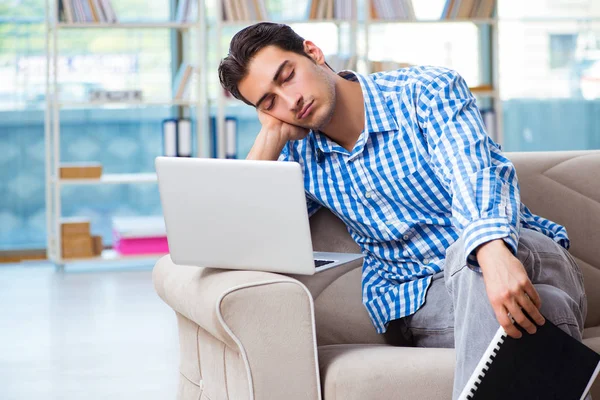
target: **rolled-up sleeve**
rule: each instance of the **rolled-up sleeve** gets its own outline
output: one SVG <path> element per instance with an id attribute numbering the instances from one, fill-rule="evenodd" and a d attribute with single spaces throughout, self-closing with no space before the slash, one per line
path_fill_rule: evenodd
<path id="1" fill-rule="evenodd" d="M 515 169 L 510 160 L 503 156 L 498 145 L 487 135 L 475 100 L 463 78 L 457 72 L 446 70 L 421 87 L 418 98 L 418 118 L 420 126 L 426 138 L 428 149 L 438 179 L 446 185 L 452 195 L 452 221 L 462 232 L 465 260 L 470 268 L 479 271 L 479 265 L 473 251 L 480 245 L 495 239 L 503 239 L 515 256 L 519 239 L 519 221 L 520 193 Z"/>

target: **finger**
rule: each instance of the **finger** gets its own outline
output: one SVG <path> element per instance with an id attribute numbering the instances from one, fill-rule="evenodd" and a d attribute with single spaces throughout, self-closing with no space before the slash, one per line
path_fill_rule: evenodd
<path id="1" fill-rule="evenodd" d="M 524 329 L 530 334 L 534 334 L 536 331 L 536 327 L 533 322 L 526 317 L 521 308 L 519 304 L 518 305 L 516 301 L 507 307 L 512 316 L 515 321 L 520 327 Z"/>
<path id="2" fill-rule="evenodd" d="M 519 306 L 528 314 L 524 316 L 529 320 L 534 322 L 539 325 L 544 324 L 539 322 L 544 321 L 538 309 L 526 293 L 522 293 L 517 299 Z M 528 330 L 529 333 L 533 333 L 532 332 Z"/>
<path id="3" fill-rule="evenodd" d="M 508 315 L 508 312 L 504 306 L 499 307 L 497 311 L 495 308 L 495 313 L 498 321 L 506 333 L 510 336 L 516 339 L 521 338 L 522 334 L 514 325 Z"/>
<path id="4" fill-rule="evenodd" d="M 522 296 L 519 297 L 518 301 L 522 308 L 526 311 L 529 316 L 536 324 L 540 326 L 544 324 L 545 320 L 541 313 L 540 314 L 539 308 L 532 299 L 532 295 L 529 294 L 529 292 L 524 292 Z M 535 294 L 539 300 L 539 295 L 532 284 L 530 290 Z"/>
<path id="5" fill-rule="evenodd" d="M 542 302 L 541 298 L 532 283 L 531 282 L 523 288 L 525 292 L 533 303 L 539 309 L 541 308 Z"/>

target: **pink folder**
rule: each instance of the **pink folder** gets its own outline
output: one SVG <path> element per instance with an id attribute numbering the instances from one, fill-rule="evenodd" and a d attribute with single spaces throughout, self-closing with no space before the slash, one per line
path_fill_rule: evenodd
<path id="1" fill-rule="evenodd" d="M 169 253 L 167 238 L 166 236 L 162 237 L 138 238 L 119 238 L 113 241 L 113 246 L 114 250 L 121 254 L 126 255 L 155 254 L 164 254 Z M 117 236 L 115 232 L 115 237 Z"/>

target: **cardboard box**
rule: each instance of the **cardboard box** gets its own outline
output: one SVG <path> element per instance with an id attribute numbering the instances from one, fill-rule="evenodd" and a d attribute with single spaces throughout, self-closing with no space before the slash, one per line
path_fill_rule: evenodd
<path id="1" fill-rule="evenodd" d="M 73 236 L 78 236 L 85 235 L 90 236 L 90 222 L 89 218 L 61 218 L 61 236 L 64 242 L 65 237 Z"/>
<path id="2" fill-rule="evenodd" d="M 99 163 L 60 163 L 60 179 L 100 179 L 102 175 L 102 165 Z"/>
<path id="3" fill-rule="evenodd" d="M 68 236 L 63 238 L 62 245 L 62 257 L 66 259 L 67 258 L 85 258 L 94 257 L 94 249 L 92 237 L 88 235 L 81 235 L 77 236 Z"/>
<path id="4" fill-rule="evenodd" d="M 92 235 L 93 248 L 93 252 L 95 256 L 100 256 L 103 250 L 103 243 L 102 236 L 94 235 L 93 237 Z"/>

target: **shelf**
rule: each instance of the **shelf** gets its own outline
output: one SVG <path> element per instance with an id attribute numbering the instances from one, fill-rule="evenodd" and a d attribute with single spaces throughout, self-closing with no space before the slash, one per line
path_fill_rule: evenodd
<path id="1" fill-rule="evenodd" d="M 287 25 L 296 24 L 305 24 L 309 23 L 312 24 L 316 23 L 321 24 L 330 23 L 338 25 L 357 22 L 358 21 L 352 20 L 326 19 L 303 19 L 299 20 L 291 20 L 279 21 Z M 222 27 L 231 27 L 248 26 L 265 21 L 253 20 L 241 20 L 239 21 L 224 21 L 221 23 Z M 212 27 L 217 26 L 214 22 L 209 25 Z"/>
<path id="2" fill-rule="evenodd" d="M 497 91 L 491 90 L 487 91 L 473 91 L 471 92 L 474 96 L 479 97 L 491 98 L 497 96 Z"/>
<path id="3" fill-rule="evenodd" d="M 56 24 L 56 29 L 152 29 L 156 28 L 171 29 L 190 29 L 200 26 L 196 23 L 168 22 L 135 22 L 113 23 L 72 23 L 60 22 Z"/>
<path id="4" fill-rule="evenodd" d="M 121 105 L 128 106 L 192 106 L 200 104 L 196 101 L 186 100 L 167 100 L 163 101 L 93 101 L 71 102 L 60 102 L 58 103 L 60 107 L 69 107 L 73 108 L 82 107 L 109 106 L 117 106 Z"/>
<path id="5" fill-rule="evenodd" d="M 56 260 L 56 263 L 61 264 L 67 263 L 88 262 L 93 262 L 100 263 L 105 262 L 126 261 L 147 260 L 158 259 L 166 255 L 165 253 L 155 254 L 131 255 L 122 255 L 118 253 L 114 250 L 110 249 L 111 250 L 103 250 L 101 256 L 94 257 L 78 258 L 69 258 Z"/>
<path id="6" fill-rule="evenodd" d="M 600 22 L 600 16 L 596 17 L 585 17 L 536 17 L 506 18 L 500 18 L 498 22 L 509 22 L 513 23 L 517 22 L 526 23 L 543 23 L 566 22 Z"/>
<path id="7" fill-rule="evenodd" d="M 392 19 L 388 20 L 384 19 L 373 19 L 369 21 L 369 25 L 380 24 L 432 24 L 445 23 L 449 24 L 466 23 L 471 23 L 481 25 L 495 25 L 498 21 L 495 19 L 449 19 L 427 20 L 418 20 L 396 19 Z"/>
<path id="8" fill-rule="evenodd" d="M 155 173 L 136 173 L 132 174 L 103 174 L 100 179 L 59 179 L 58 182 L 61 185 L 78 185 L 85 184 L 83 185 L 114 184 L 124 184 L 147 183 L 153 183 L 157 182 L 157 177 Z"/>

